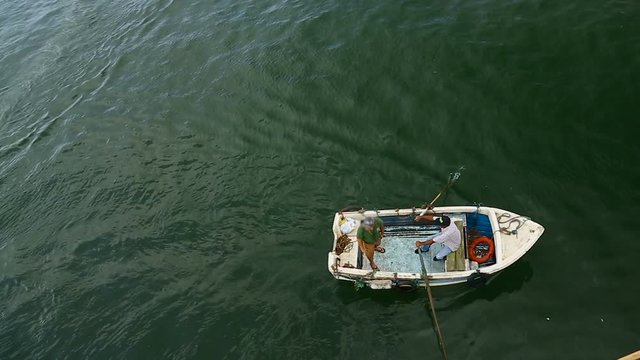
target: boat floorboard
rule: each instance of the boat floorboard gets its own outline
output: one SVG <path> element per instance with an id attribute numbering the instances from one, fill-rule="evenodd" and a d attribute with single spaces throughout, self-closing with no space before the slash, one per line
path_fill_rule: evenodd
<path id="1" fill-rule="evenodd" d="M 416 240 L 425 240 L 422 238 L 400 237 L 395 237 L 391 236 L 384 239 L 381 245 L 385 248 L 386 253 L 375 253 L 374 259 L 381 271 L 401 272 L 412 273 L 421 273 L 421 266 L 419 258 L 414 252 Z M 433 258 L 443 245 L 439 244 L 433 244 L 428 252 L 422 255 L 425 262 L 425 266 L 428 273 L 445 271 L 445 261 L 433 261 Z M 363 269 L 371 269 L 369 261 L 363 258 Z"/>

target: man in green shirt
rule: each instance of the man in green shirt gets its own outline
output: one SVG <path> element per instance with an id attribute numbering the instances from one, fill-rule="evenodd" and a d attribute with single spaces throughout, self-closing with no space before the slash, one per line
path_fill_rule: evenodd
<path id="1" fill-rule="evenodd" d="M 380 246 L 382 239 L 384 236 L 384 224 L 382 219 L 378 217 L 366 217 L 362 222 L 357 232 L 357 239 L 360 249 L 367 257 L 373 270 L 379 270 L 379 269 L 373 259 L 374 253 L 376 251 L 382 253 L 386 252 L 384 248 Z"/>

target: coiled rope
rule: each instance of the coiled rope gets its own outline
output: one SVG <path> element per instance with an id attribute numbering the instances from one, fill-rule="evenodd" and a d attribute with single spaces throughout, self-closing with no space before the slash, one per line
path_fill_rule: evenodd
<path id="1" fill-rule="evenodd" d="M 342 254 L 343 252 L 347 251 L 347 252 L 351 250 L 353 246 L 353 243 L 345 233 L 338 238 L 336 242 L 335 253 L 338 255 Z"/>
<path id="2" fill-rule="evenodd" d="M 500 225 L 507 224 L 504 226 L 500 226 L 499 229 L 500 232 L 508 235 L 512 235 L 517 234 L 517 232 L 530 218 L 523 216 L 519 216 L 512 218 L 510 213 L 504 213 L 497 217 L 497 220 Z M 517 224 L 515 228 L 511 230 L 511 224 Z M 501 219 L 506 218 L 506 221 Z"/>

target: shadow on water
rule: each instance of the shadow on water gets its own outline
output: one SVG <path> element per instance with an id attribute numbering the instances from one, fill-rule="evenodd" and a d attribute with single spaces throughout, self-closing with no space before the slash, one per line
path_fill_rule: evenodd
<path id="1" fill-rule="evenodd" d="M 358 289 L 350 282 L 340 281 L 336 289 L 336 295 L 344 305 L 348 305 L 352 303 L 364 300 L 372 301 L 383 306 L 388 306 L 396 304 L 409 304 L 424 298 L 424 296 L 420 290 L 410 291 L 404 291 L 396 289 L 384 290 L 373 290 L 367 287 L 365 287 Z"/>
<path id="2" fill-rule="evenodd" d="M 464 284 L 433 288 L 433 294 L 438 308 L 442 310 L 453 310 L 467 305 L 479 299 L 491 301 L 506 293 L 512 293 L 521 289 L 523 285 L 533 278 L 533 269 L 528 261 L 519 261 L 496 275 L 485 286 L 478 288 L 472 288 Z M 424 288 L 419 288 L 413 291 L 406 291 L 397 289 L 383 290 L 373 290 L 366 287 L 357 290 L 353 283 L 340 281 L 336 289 L 336 296 L 345 305 L 364 300 L 369 300 L 384 306 L 399 304 L 410 304 L 424 299 L 426 295 Z"/>
<path id="3" fill-rule="evenodd" d="M 479 288 L 471 288 L 465 285 L 461 285 L 434 290 L 434 297 L 439 300 L 438 307 L 444 310 L 454 310 L 465 306 L 479 299 L 483 300 L 492 301 L 505 294 L 515 292 L 521 289 L 523 285 L 532 279 L 533 275 L 533 269 L 528 261 L 519 261 L 509 267 L 496 275 L 485 285 Z"/>

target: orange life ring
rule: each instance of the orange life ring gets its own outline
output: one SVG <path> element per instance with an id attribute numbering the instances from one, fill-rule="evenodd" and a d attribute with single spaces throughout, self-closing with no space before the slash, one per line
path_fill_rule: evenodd
<path id="1" fill-rule="evenodd" d="M 474 240 L 471 243 L 468 250 L 469 254 L 469 259 L 478 263 L 483 263 L 490 259 L 494 253 L 495 249 L 494 242 L 490 238 L 486 237 L 479 237 Z M 476 247 L 481 244 L 487 244 L 489 248 L 487 252 L 482 256 L 476 254 Z"/>

